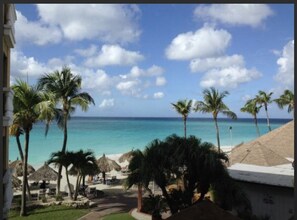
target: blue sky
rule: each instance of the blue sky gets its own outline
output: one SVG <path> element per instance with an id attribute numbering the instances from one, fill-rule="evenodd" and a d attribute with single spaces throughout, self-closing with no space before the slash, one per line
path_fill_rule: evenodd
<path id="1" fill-rule="evenodd" d="M 96 105 L 91 107 L 86 114 L 78 109 L 74 115 L 91 116 L 173 117 L 178 116 L 169 104 L 180 99 L 202 100 L 202 90 L 213 86 L 220 91 L 227 90 L 231 94 L 225 98 L 225 103 L 240 117 L 251 117 L 239 111 L 248 98 L 252 98 L 261 90 L 274 93 L 272 98 L 278 98 L 284 89 L 294 89 L 294 4 L 253 5 L 235 4 L 206 5 L 198 4 L 176 4 L 106 5 L 37 5 L 17 4 L 16 39 L 17 43 L 11 54 L 11 84 L 18 78 L 26 80 L 28 74 L 29 84 L 35 84 L 37 79 L 44 74 L 59 70 L 65 65 L 69 66 L 73 73 L 81 75 L 83 80 L 82 90 L 90 93 L 95 100 Z M 292 118 L 285 110 L 280 110 L 274 103 L 268 106 L 271 118 Z M 191 112 L 190 117 L 211 117 L 211 115 Z M 265 113 L 262 109 L 258 117 L 265 117 Z"/>

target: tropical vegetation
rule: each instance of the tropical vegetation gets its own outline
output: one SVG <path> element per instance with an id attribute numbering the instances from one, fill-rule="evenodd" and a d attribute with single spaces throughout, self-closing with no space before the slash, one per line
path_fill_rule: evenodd
<path id="1" fill-rule="evenodd" d="M 272 101 L 271 97 L 273 93 L 274 92 L 267 93 L 261 90 L 260 90 L 257 95 L 256 94 L 255 100 L 257 104 L 264 105 L 264 107 L 266 115 L 267 121 L 267 125 L 270 132 L 271 130 L 270 122 L 269 118 L 268 109 L 268 104 L 272 103 Z"/>
<path id="2" fill-rule="evenodd" d="M 160 187 L 163 196 L 172 214 L 177 213 L 178 211 L 204 199 L 205 195 L 209 192 L 211 188 L 216 192 L 222 190 L 218 186 L 221 181 L 228 181 L 233 184 L 228 184 L 233 190 L 237 191 L 236 185 L 229 176 L 225 165 L 228 161 L 228 157 L 225 153 L 217 151 L 214 145 L 210 143 L 201 141 L 201 139 L 191 136 L 185 139 L 175 135 L 171 135 L 163 141 L 157 139 L 153 141 L 147 146 L 143 152 L 137 151 L 131 161 L 129 168 L 131 172 L 127 179 L 127 189 L 134 185 L 142 186 L 146 189 L 149 189 L 149 184 L 152 180 Z M 238 201 L 234 198 L 228 201 L 224 206 L 229 208 L 237 205 L 233 202 Z M 217 201 L 222 201 L 223 193 L 217 193 L 218 197 Z M 168 187 L 174 183 L 176 187 L 170 190 Z M 182 179 L 182 184 L 176 184 L 178 179 Z M 199 200 L 194 200 L 196 194 L 199 194 Z M 247 202 L 246 207 L 250 206 Z M 223 190 L 227 191 L 225 187 Z"/>
<path id="3" fill-rule="evenodd" d="M 293 92 L 289 90 L 285 90 L 283 94 L 277 99 L 274 100 L 277 104 L 279 108 L 283 109 L 286 106 L 288 106 L 288 110 L 287 108 L 288 113 L 292 112 L 293 114 L 293 120 L 294 118 L 294 94 Z"/>
<path id="4" fill-rule="evenodd" d="M 80 106 L 83 111 L 87 111 L 90 104 L 94 104 L 94 100 L 88 93 L 84 92 L 80 92 L 82 79 L 79 75 L 74 75 L 69 67 L 63 67 L 61 73 L 57 70 L 52 73 L 46 74 L 39 79 L 38 83 L 38 87 L 42 90 L 49 94 L 53 94 L 53 99 L 52 99 L 55 104 L 57 103 L 62 105 L 62 108 L 55 108 L 51 115 L 56 117 L 59 128 L 63 130 L 64 134 L 64 138 L 61 152 L 65 153 L 67 144 L 68 133 L 67 128 L 67 123 L 70 116 L 75 110 L 75 106 Z M 60 178 L 62 169 L 62 165 L 59 165 L 58 174 L 59 174 L 57 184 L 57 194 L 61 193 L 60 192 Z"/>
<path id="5" fill-rule="evenodd" d="M 26 208 L 26 200 L 27 172 L 28 157 L 29 147 L 30 133 L 35 123 L 40 120 L 45 120 L 47 121 L 49 117 L 47 113 L 48 110 L 51 106 L 47 104 L 47 99 L 45 99 L 45 95 L 41 92 L 34 86 L 30 86 L 25 82 L 21 80 L 17 80 L 16 84 L 12 86 L 14 93 L 13 103 L 14 109 L 14 118 L 13 123 L 16 131 L 10 131 L 16 135 L 18 142 L 19 135 L 23 132 L 25 136 L 25 139 L 23 155 L 23 179 L 22 192 L 21 208 L 20 215 L 23 216 L 27 215 Z M 22 155 L 22 151 L 19 145 L 20 155 Z"/>
<path id="6" fill-rule="evenodd" d="M 259 131 L 257 115 L 259 112 L 262 106 L 257 105 L 257 101 L 255 99 L 251 99 L 249 100 L 245 103 L 244 108 L 243 106 L 240 110 L 243 112 L 245 112 L 251 114 L 253 116 L 256 128 L 256 133 L 257 131 L 258 136 L 260 136 L 260 131 Z"/>
<path id="7" fill-rule="evenodd" d="M 223 102 L 223 100 L 228 94 L 229 96 L 229 92 L 227 91 L 220 92 L 213 87 L 209 88 L 211 89 L 207 89 L 203 90 L 203 97 L 204 101 L 196 101 L 194 105 L 194 112 L 210 113 L 212 114 L 215 124 L 216 131 L 217 141 L 218 150 L 220 151 L 220 140 L 218 122 L 218 114 L 221 113 L 232 119 L 237 119 L 237 115 L 229 109 L 227 105 Z"/>
<path id="8" fill-rule="evenodd" d="M 183 120 L 184 124 L 184 134 L 185 138 L 187 137 L 186 132 L 187 131 L 186 126 L 187 118 L 190 112 L 191 112 L 192 104 L 192 100 L 188 100 L 184 99 L 186 100 L 180 100 L 176 103 L 171 103 L 174 109 L 181 115 L 182 115 Z"/>
<path id="9" fill-rule="evenodd" d="M 93 152 L 89 150 L 83 151 L 85 150 L 80 150 L 76 152 L 71 151 L 67 151 L 64 153 L 65 152 L 60 151 L 52 153 L 49 160 L 48 159 L 48 163 L 52 163 L 56 165 L 57 166 L 62 166 L 65 168 L 66 172 L 66 177 L 69 190 L 69 195 L 71 199 L 76 200 L 77 200 L 78 193 L 81 186 L 82 181 L 84 181 L 86 175 L 94 175 L 99 173 L 99 169 L 96 162 L 96 159 Z M 72 191 L 69 180 L 69 174 L 78 176 L 77 177 L 75 190 L 73 193 Z M 70 170 L 67 168 L 71 167 Z"/>

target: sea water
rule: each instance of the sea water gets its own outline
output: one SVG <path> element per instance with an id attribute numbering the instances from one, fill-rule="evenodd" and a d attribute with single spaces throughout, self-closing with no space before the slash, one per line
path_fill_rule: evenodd
<path id="1" fill-rule="evenodd" d="M 152 140 L 157 139 L 162 140 L 171 134 L 184 135 L 184 126 L 181 118 L 110 118 L 88 117 L 73 117 L 68 122 L 68 135 L 67 150 L 75 151 L 81 149 L 88 149 L 92 150 L 97 158 L 104 154 L 115 154 L 124 153 L 133 149 L 138 149 L 143 150 Z M 63 141 L 63 131 L 59 129 L 55 122 L 50 125 L 50 129 L 47 136 L 45 136 L 45 124 L 41 122 L 37 122 L 30 133 L 29 152 L 28 162 L 32 165 L 42 165 L 45 161 L 49 159 L 51 153 L 61 150 Z M 255 139 L 257 136 L 255 125 L 253 119 L 239 119 L 235 120 L 227 119 L 218 119 L 221 147 L 232 146 Z M 216 145 L 216 133 L 214 121 L 210 118 L 189 118 L 187 121 L 187 135 L 193 135 L 201 139 L 205 142 L 210 142 Z M 15 160 L 19 155 L 15 137 L 10 137 L 10 141 L 9 160 Z M 290 121 L 290 119 L 270 119 L 271 129 L 274 129 Z M 266 119 L 259 119 L 258 124 L 261 135 L 268 132 L 268 128 L 266 123 Z M 24 146 L 24 135 L 21 135 L 21 142 Z"/>

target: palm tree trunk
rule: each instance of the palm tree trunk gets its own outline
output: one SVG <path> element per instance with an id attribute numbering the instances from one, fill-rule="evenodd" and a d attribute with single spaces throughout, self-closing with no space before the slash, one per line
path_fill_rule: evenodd
<path id="1" fill-rule="evenodd" d="M 257 117 L 258 116 L 254 115 L 254 119 L 257 132 L 257 133 L 260 138 L 260 133 L 258 125 Z"/>
<path id="2" fill-rule="evenodd" d="M 77 199 L 79 186 L 80 176 L 81 175 L 77 174 L 76 186 L 73 200 L 76 201 Z"/>
<path id="3" fill-rule="evenodd" d="M 64 115 L 64 126 L 63 131 L 64 129 L 64 137 L 62 149 L 62 152 L 65 153 L 67 144 L 68 133 L 67 132 L 67 123 L 68 115 L 66 112 Z M 61 194 L 60 193 L 61 176 L 62 169 L 62 165 L 60 164 L 58 169 L 58 173 L 57 188 L 57 195 Z"/>
<path id="4" fill-rule="evenodd" d="M 187 134 L 186 136 L 187 131 L 186 126 L 186 118 L 185 117 L 183 118 L 184 124 L 184 130 L 185 140 L 186 138 Z"/>
<path id="5" fill-rule="evenodd" d="M 142 208 L 142 184 L 138 184 L 138 192 L 137 207 L 137 211 L 140 212 Z"/>
<path id="6" fill-rule="evenodd" d="M 219 153 L 220 151 L 220 144 L 219 129 L 217 121 L 217 119 L 215 116 L 214 118 L 216 130 L 217 142 L 218 148 Z"/>
<path id="7" fill-rule="evenodd" d="M 16 140 L 19 152 L 21 160 L 23 161 L 24 156 L 23 153 L 20 140 L 20 136 L 18 135 L 16 135 Z"/>
<path id="8" fill-rule="evenodd" d="M 269 119 L 268 110 L 267 105 L 265 105 L 265 109 L 267 118 L 267 125 L 270 132 L 271 130 Z"/>
<path id="9" fill-rule="evenodd" d="M 23 183 L 26 183 L 27 181 L 27 167 L 28 157 L 29 139 L 30 137 L 29 132 L 27 129 L 25 132 L 25 151 L 23 163 Z M 22 187 L 22 194 L 21 207 L 20 216 L 25 216 L 27 215 L 26 204 L 26 184 L 23 184 Z"/>
<path id="10" fill-rule="evenodd" d="M 16 140 L 20 156 L 22 162 L 24 163 L 24 157 L 21 145 L 20 139 L 20 135 L 16 135 Z M 31 195 L 29 185 L 28 180 L 27 178 L 26 186 L 28 194 L 28 197 L 30 201 L 31 199 Z"/>
<path id="11" fill-rule="evenodd" d="M 105 172 L 102 172 L 103 180 L 103 184 L 106 184 L 106 177 Z"/>
<path id="12" fill-rule="evenodd" d="M 67 183 L 69 190 L 69 195 L 71 199 L 73 199 L 71 187 L 69 179 L 68 170 L 65 166 L 66 171 L 66 175 Z"/>

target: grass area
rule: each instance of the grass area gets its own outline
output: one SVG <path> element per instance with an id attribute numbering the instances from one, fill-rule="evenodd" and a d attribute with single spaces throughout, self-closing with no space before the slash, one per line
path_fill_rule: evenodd
<path id="1" fill-rule="evenodd" d="M 128 213 L 119 213 L 115 214 L 112 214 L 104 217 L 102 220 L 136 220 Z"/>
<path id="2" fill-rule="evenodd" d="M 28 211 L 28 216 L 24 217 L 19 216 L 20 212 L 15 210 L 11 210 L 9 214 L 9 218 L 7 219 L 18 220 L 22 220 L 26 219 L 31 220 L 60 220 L 76 220 L 80 217 L 84 216 L 86 214 L 91 210 L 87 209 L 76 209 L 72 207 L 62 206 L 51 206 L 47 207 L 39 207 Z"/>

